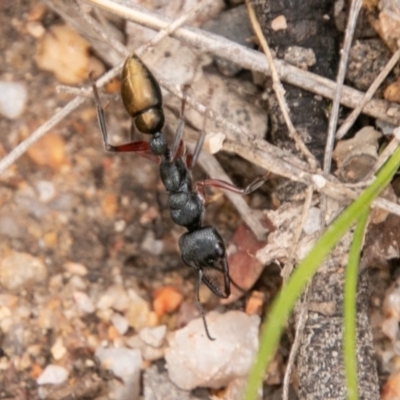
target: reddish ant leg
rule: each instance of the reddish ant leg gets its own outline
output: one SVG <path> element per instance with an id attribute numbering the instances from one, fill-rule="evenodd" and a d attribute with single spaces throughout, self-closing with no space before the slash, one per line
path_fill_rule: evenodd
<path id="1" fill-rule="evenodd" d="M 153 161 L 158 162 L 160 157 L 151 154 L 149 142 L 145 141 L 141 141 L 131 142 L 125 144 L 119 145 L 111 145 L 108 141 L 108 134 L 105 120 L 105 116 L 104 111 L 101 105 L 100 98 L 95 84 L 90 76 L 91 82 L 92 80 L 92 85 L 97 112 L 98 121 L 102 135 L 105 149 L 110 152 L 136 152 L 140 155 Z"/>

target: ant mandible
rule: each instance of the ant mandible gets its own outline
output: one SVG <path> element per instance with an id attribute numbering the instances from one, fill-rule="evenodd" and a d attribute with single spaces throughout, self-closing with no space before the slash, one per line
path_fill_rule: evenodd
<path id="1" fill-rule="evenodd" d="M 135 54 L 127 58 L 122 71 L 121 96 L 126 110 L 133 119 L 135 126 L 143 133 L 151 135 L 150 141 L 135 141 L 116 146 L 109 144 L 104 112 L 96 86 L 92 81 L 99 125 L 106 150 L 112 152 L 136 152 L 144 156 L 158 161 L 161 179 L 169 197 L 169 203 L 171 218 L 178 225 L 185 227 L 188 231 L 179 238 L 179 246 L 183 262 L 198 272 L 198 278 L 196 286 L 196 300 L 204 324 L 206 335 L 210 340 L 214 340 L 209 333 L 204 310 L 199 297 L 199 289 L 201 281 L 219 298 L 229 298 L 231 280 L 229 274 L 229 269 L 224 241 L 215 227 L 209 225 L 203 226 L 203 219 L 205 211 L 205 204 L 203 192 L 205 186 L 212 186 L 221 188 L 245 195 L 257 189 L 265 182 L 266 178 L 258 178 L 243 190 L 229 183 L 215 178 L 197 182 L 193 185 L 191 172 L 198 159 L 203 143 L 205 134 L 203 130 L 192 154 L 187 154 L 182 139 L 184 127 L 184 117 L 185 97 L 182 102 L 179 121 L 172 146 L 168 146 L 165 135 L 161 131 L 164 124 L 164 115 L 162 107 L 162 94 L 158 83 L 148 68 Z M 223 291 L 204 273 L 208 268 L 218 271 L 223 274 Z"/>

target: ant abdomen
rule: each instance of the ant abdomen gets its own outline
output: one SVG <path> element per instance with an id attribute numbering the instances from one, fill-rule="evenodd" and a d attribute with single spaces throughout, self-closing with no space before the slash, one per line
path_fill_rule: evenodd
<path id="1" fill-rule="evenodd" d="M 121 96 L 125 107 L 130 116 L 135 119 L 135 125 L 141 133 L 152 134 L 160 131 L 164 124 L 164 114 L 162 108 L 162 97 L 161 90 L 158 83 L 150 71 L 137 56 L 133 55 L 127 59 L 122 71 Z"/>

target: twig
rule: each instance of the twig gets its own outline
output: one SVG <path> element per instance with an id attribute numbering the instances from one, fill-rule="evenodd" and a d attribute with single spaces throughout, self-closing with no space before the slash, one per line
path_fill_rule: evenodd
<path id="1" fill-rule="evenodd" d="M 297 147 L 305 157 L 310 165 L 311 169 L 315 170 L 318 164 L 315 158 L 306 146 L 301 138 L 298 134 L 289 116 L 289 109 L 284 96 L 284 90 L 280 81 L 280 80 L 271 51 L 255 14 L 254 8 L 251 6 L 250 0 L 246 0 L 247 8 L 251 24 L 259 42 L 267 58 L 269 67 L 270 67 L 273 84 L 272 86 L 275 92 L 283 116 L 291 137 L 295 142 Z"/>
<path id="2" fill-rule="evenodd" d="M 2 173 L 10 166 L 21 156 L 38 140 L 46 133 L 67 116 L 74 110 L 80 106 L 86 99 L 82 97 L 77 97 L 65 106 L 51 118 L 42 125 L 37 129 L 26 139 L 14 148 L 10 153 L 0 160 L 0 174 Z"/>
<path id="3" fill-rule="evenodd" d="M 80 88 L 72 86 L 68 86 L 63 84 L 60 84 L 55 87 L 57 93 L 63 93 L 75 96 L 87 98 L 92 98 L 92 92 L 91 88 Z"/>
<path id="4" fill-rule="evenodd" d="M 253 145 L 251 146 L 240 144 L 227 140 L 222 147 L 226 150 L 233 152 L 239 155 L 245 159 L 275 174 L 278 174 L 292 180 L 310 185 L 314 185 L 315 189 L 335 199 L 342 200 L 348 199 L 353 200 L 358 199 L 359 192 L 347 188 L 342 184 L 331 181 L 318 174 L 312 174 L 304 170 L 298 169 L 286 161 L 279 161 L 271 154 L 266 153 Z M 372 207 L 378 207 L 400 216 L 400 205 L 389 201 L 383 198 L 378 198 L 372 203 Z"/>
<path id="5" fill-rule="evenodd" d="M 400 130 L 397 126 L 397 128 L 395 128 L 393 132 L 394 136 L 392 140 L 391 140 L 389 144 L 382 152 L 379 156 L 378 159 L 373 167 L 371 171 L 371 175 L 373 174 L 382 167 L 382 166 L 398 147 L 400 142 Z"/>
<path id="6" fill-rule="evenodd" d="M 336 81 L 336 87 L 329 121 L 328 132 L 325 149 L 323 171 L 326 176 L 330 173 L 332 159 L 332 155 L 339 112 L 341 93 L 345 76 L 349 54 L 358 15 L 362 4 L 362 0 L 352 0 L 346 29 L 345 38 L 340 61 L 339 70 Z"/>
<path id="7" fill-rule="evenodd" d="M 105 30 L 103 26 L 102 26 L 93 18 L 87 13 L 82 10 L 82 4 L 78 3 L 82 11 L 81 15 L 88 25 L 92 28 L 94 32 L 114 49 L 125 58 L 129 56 L 130 54 L 126 47 L 119 41 L 114 38 L 113 35 L 110 35 L 109 30 Z M 102 20 L 105 26 L 105 20 L 101 16 Z M 99 12 L 96 13 L 100 16 L 102 14 Z"/>
<path id="8" fill-rule="evenodd" d="M 385 79 L 389 73 L 394 67 L 397 63 L 400 57 L 400 48 L 392 56 L 384 68 L 379 74 L 369 88 L 365 94 L 361 102 L 351 113 L 346 119 L 339 129 L 336 134 L 336 139 L 340 139 L 346 134 L 348 130 L 354 123 L 357 118 L 362 111 L 368 101 L 372 98 L 376 91 Z"/>

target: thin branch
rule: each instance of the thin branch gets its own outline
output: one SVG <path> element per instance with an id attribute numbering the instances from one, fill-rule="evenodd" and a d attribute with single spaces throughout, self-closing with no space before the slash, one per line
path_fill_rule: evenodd
<path id="1" fill-rule="evenodd" d="M 0 160 L 0 174 L 2 173 L 9 167 L 21 156 L 38 140 L 73 111 L 81 105 L 86 99 L 82 97 L 77 97 L 70 102 L 59 111 L 51 118 L 42 125 L 37 129 L 26 139 L 18 145 L 8 154 L 4 158 Z"/>
<path id="2" fill-rule="evenodd" d="M 326 176 L 330 173 L 335 136 L 339 112 L 341 94 L 346 71 L 351 45 L 356 25 L 357 18 L 362 4 L 362 0 L 352 0 L 345 35 L 344 45 L 342 51 L 340 62 L 338 75 L 337 75 L 335 92 L 329 120 L 328 132 L 325 150 L 324 159 L 323 171 Z"/>
<path id="3" fill-rule="evenodd" d="M 286 161 L 276 159 L 273 155 L 266 153 L 253 145 L 249 146 L 242 144 L 238 144 L 227 139 L 223 146 L 224 150 L 236 153 L 245 159 L 275 174 L 278 174 L 294 181 L 305 183 L 307 185 L 314 185 L 314 189 L 335 199 L 342 200 L 348 199 L 353 200 L 357 199 L 359 195 L 359 191 L 355 191 L 348 188 L 344 185 L 330 180 L 334 177 L 327 179 L 321 175 L 309 173 L 308 171 L 298 169 Z M 372 207 L 378 207 L 400 216 L 400 205 L 389 201 L 383 198 L 378 198 L 372 203 Z"/>
<path id="4" fill-rule="evenodd" d="M 393 132 L 394 136 L 390 143 L 389 144 L 382 152 L 379 156 L 378 159 L 372 169 L 371 174 L 371 175 L 381 168 L 388 158 L 392 155 L 399 145 L 400 141 L 400 130 L 397 126 L 397 128 L 395 128 Z"/>
<path id="5" fill-rule="evenodd" d="M 297 147 L 304 156 L 313 170 L 317 168 L 318 163 L 315 158 L 306 146 L 300 136 L 297 132 L 289 116 L 289 109 L 284 96 L 284 92 L 275 64 L 271 51 L 255 14 L 254 8 L 252 6 L 250 0 L 246 0 L 247 8 L 251 24 L 259 42 L 267 58 L 269 67 L 270 67 L 273 84 L 273 88 L 277 97 L 278 102 L 286 124 L 290 135 L 296 144 Z"/>

